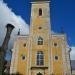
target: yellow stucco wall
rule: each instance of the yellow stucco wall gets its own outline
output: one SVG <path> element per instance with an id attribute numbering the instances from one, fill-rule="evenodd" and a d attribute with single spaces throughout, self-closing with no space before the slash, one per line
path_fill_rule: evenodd
<path id="1" fill-rule="evenodd" d="M 52 36 L 52 41 L 51 39 L 52 46 L 51 47 L 52 59 L 52 66 L 53 64 L 52 68 L 53 74 L 62 75 L 64 75 L 64 72 L 63 69 L 64 71 L 63 66 L 64 68 L 63 64 L 63 60 L 62 57 L 63 59 L 62 52 L 62 39 L 59 34 L 59 36 L 55 35 L 57 36 Z M 58 60 L 55 59 L 55 56 L 58 56 Z M 56 42 L 57 46 L 54 45 Z"/>
<path id="2" fill-rule="evenodd" d="M 29 55 L 28 52 L 29 52 L 28 49 L 28 37 L 26 38 L 21 38 L 21 37 L 17 40 L 19 40 L 19 44 L 18 42 L 19 46 L 18 58 L 18 62 L 17 66 L 18 64 L 17 71 L 21 74 L 26 75 L 27 73 L 28 67 L 27 69 L 28 65 L 28 58 L 29 60 L 28 55 Z M 26 56 L 25 57 L 25 60 L 22 59 L 22 55 Z M 26 44 L 26 46 L 23 45 Z M 21 65 L 21 66 L 20 67 L 20 65 Z"/>
<path id="3" fill-rule="evenodd" d="M 29 64 L 28 66 L 29 62 L 29 53 L 28 49 L 29 51 L 28 46 L 28 42 L 29 44 L 28 40 L 28 36 L 18 36 L 16 41 L 15 42 L 13 50 L 15 50 L 13 52 L 13 56 L 11 57 L 13 57 L 11 65 L 11 69 L 12 69 L 13 66 L 13 70 L 10 70 L 11 72 L 10 71 L 11 75 L 13 73 L 17 73 L 17 72 L 21 74 L 26 75 L 28 74 L 28 68 Z M 23 61 L 22 56 L 25 56 L 25 59 Z M 26 46 L 23 45 L 27 44 L 26 45 Z"/>

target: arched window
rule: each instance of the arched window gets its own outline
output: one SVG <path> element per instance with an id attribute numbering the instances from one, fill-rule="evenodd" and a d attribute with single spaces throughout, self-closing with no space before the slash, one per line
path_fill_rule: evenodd
<path id="1" fill-rule="evenodd" d="M 44 65 L 44 56 L 43 51 L 38 51 L 37 54 L 37 65 Z"/>
<path id="2" fill-rule="evenodd" d="M 40 37 L 38 39 L 38 45 L 43 45 L 43 39 L 44 38 Z"/>
<path id="3" fill-rule="evenodd" d="M 39 8 L 39 16 L 42 16 L 42 10 L 43 9 Z"/>

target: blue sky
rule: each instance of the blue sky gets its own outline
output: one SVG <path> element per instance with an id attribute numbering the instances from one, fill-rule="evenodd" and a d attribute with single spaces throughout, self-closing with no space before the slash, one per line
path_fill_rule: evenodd
<path id="1" fill-rule="evenodd" d="M 29 0 L 0 0 L 0 36 L 1 34 L 0 39 L 0 46 L 1 46 L 5 36 L 6 32 L 6 31 L 5 27 L 8 22 L 14 25 L 15 27 L 11 36 L 12 36 L 9 42 L 8 49 L 9 50 L 13 48 L 13 45 L 19 29 L 20 27 L 20 31 L 22 35 L 28 34 L 29 32 L 30 18 L 31 8 L 31 4 Z M 51 13 L 50 11 L 51 18 L 50 16 L 51 20 L 51 27 L 52 31 L 56 32 L 61 33 L 62 27 L 64 28 L 64 32 L 66 33 L 68 41 L 68 43 L 70 46 L 72 50 L 71 53 L 71 59 L 74 60 L 75 60 L 75 20 L 74 22 L 75 18 L 75 0 L 51 0 L 50 5 Z M 11 59 L 11 55 L 10 51 L 8 51 L 6 59 L 9 60 Z"/>
<path id="2" fill-rule="evenodd" d="M 67 35 L 69 45 L 74 46 L 75 46 L 75 0 L 51 0 L 50 8 L 51 10 L 51 14 L 50 12 L 51 16 L 51 27 L 54 32 L 56 32 L 60 33 L 62 29 L 63 26 L 65 32 Z M 30 19 L 31 5 L 30 0 L 4 0 L 5 3 L 7 3 L 8 7 L 12 9 L 12 10 L 16 15 L 20 15 L 26 22 L 28 25 L 30 21 Z"/>

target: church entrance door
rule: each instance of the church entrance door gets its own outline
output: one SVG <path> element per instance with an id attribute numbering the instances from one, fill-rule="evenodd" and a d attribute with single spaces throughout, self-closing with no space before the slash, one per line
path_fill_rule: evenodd
<path id="1" fill-rule="evenodd" d="M 37 75 L 43 75 L 43 74 L 39 72 Z"/>

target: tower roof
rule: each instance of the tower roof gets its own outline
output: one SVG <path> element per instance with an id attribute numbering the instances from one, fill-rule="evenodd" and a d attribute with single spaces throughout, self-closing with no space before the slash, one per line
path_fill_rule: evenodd
<path id="1" fill-rule="evenodd" d="M 49 0 L 30 0 L 33 2 L 44 1 L 51 1 Z"/>

